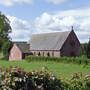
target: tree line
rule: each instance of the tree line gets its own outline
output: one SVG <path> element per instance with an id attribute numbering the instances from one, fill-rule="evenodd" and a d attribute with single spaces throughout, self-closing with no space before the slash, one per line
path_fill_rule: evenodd
<path id="1" fill-rule="evenodd" d="M 89 43 L 85 43 L 81 44 L 81 55 L 83 55 L 87 57 L 88 58 L 90 58 L 90 38 L 88 42 Z"/>

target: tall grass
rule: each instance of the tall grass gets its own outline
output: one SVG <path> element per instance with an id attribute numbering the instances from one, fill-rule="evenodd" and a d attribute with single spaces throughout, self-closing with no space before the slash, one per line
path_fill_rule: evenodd
<path id="1" fill-rule="evenodd" d="M 82 64 L 86 64 L 84 65 L 90 64 L 90 59 L 88 59 L 85 57 L 48 57 L 34 56 L 27 56 L 26 59 L 28 62 L 35 61 L 53 61 L 58 62 L 71 63 Z"/>
<path id="2" fill-rule="evenodd" d="M 82 73 L 86 74 L 90 73 L 90 65 L 86 65 L 86 67 L 84 64 L 78 65 L 80 64 L 66 63 L 61 62 L 49 61 L 42 61 L 44 60 L 40 61 L 32 61 L 28 63 L 27 60 L 19 61 L 12 61 L 8 62 L 10 61 L 5 61 L 1 60 L 0 63 L 0 67 L 7 68 L 11 66 L 15 66 L 16 67 L 17 66 L 22 68 L 27 71 L 37 70 L 35 69 L 39 70 L 43 67 L 49 68 L 47 69 L 51 72 L 53 72 L 58 78 L 61 74 L 62 75 L 64 79 L 66 77 L 70 78 L 72 73 L 78 72 L 82 72 Z"/>

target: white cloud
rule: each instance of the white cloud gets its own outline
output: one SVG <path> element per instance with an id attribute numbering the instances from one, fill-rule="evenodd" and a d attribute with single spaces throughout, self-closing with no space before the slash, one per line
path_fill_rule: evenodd
<path id="1" fill-rule="evenodd" d="M 71 10 L 56 12 L 57 13 L 50 14 L 46 12 L 45 12 L 35 19 L 33 23 L 32 21 L 33 24 L 32 24 L 28 21 L 17 18 L 13 16 L 12 17 L 10 16 L 7 17 L 9 18 L 11 22 L 12 32 L 10 36 L 12 37 L 12 40 L 17 41 L 17 40 L 22 41 L 24 41 L 25 39 L 25 41 L 30 39 L 30 35 L 33 33 L 42 33 L 46 32 L 45 33 L 49 32 L 64 31 L 71 30 L 71 26 L 74 26 L 74 29 L 79 38 L 80 41 L 83 42 L 87 42 L 90 36 L 90 9 L 88 8 L 82 8 L 84 9 Z"/>
<path id="2" fill-rule="evenodd" d="M 13 2 L 20 3 L 20 4 L 27 3 L 25 4 L 30 4 L 34 1 L 32 0 L 13 0 Z"/>
<path id="3" fill-rule="evenodd" d="M 35 30 L 37 30 L 36 34 L 37 33 L 49 32 L 56 31 L 63 31 L 70 30 L 72 25 L 73 26 L 74 26 L 75 31 L 79 38 L 81 42 L 85 42 L 89 40 L 88 39 L 90 36 L 90 8 L 82 8 L 84 9 L 70 10 L 65 11 L 57 12 L 53 14 L 46 13 L 46 12 L 41 15 L 42 16 L 37 17 L 34 23 Z"/>
<path id="4" fill-rule="evenodd" d="M 0 4 L 6 6 L 11 6 L 17 3 L 18 4 L 32 4 L 33 2 L 33 0 L 0 0 Z"/>
<path id="5" fill-rule="evenodd" d="M 8 17 L 11 23 L 10 22 L 12 29 L 12 34 L 11 32 L 10 36 L 12 39 L 12 41 L 28 41 L 30 37 L 30 35 L 32 32 L 30 22 L 17 18 L 13 16 L 9 16 L 8 14 L 7 18 Z"/>
<path id="6" fill-rule="evenodd" d="M 12 1 L 10 0 L 0 0 L 0 4 L 7 6 L 11 6 L 12 5 Z"/>
<path id="7" fill-rule="evenodd" d="M 68 10 L 57 12 L 56 13 L 57 16 L 62 17 L 68 16 L 81 17 L 88 16 L 86 17 L 90 16 L 90 7 L 86 7 L 88 8 L 76 9 L 72 10 L 74 9 L 70 10 Z"/>
<path id="8" fill-rule="evenodd" d="M 69 0 L 46 0 L 46 1 L 57 5 L 58 4 L 64 3 L 65 2 Z"/>

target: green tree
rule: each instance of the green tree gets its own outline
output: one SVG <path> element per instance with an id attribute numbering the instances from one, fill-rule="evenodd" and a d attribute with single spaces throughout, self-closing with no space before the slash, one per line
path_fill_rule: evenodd
<path id="1" fill-rule="evenodd" d="M 90 38 L 87 46 L 87 58 L 90 58 Z"/>
<path id="2" fill-rule="evenodd" d="M 87 56 L 87 43 L 83 43 L 82 45 L 81 43 L 81 55 Z"/>
<path id="3" fill-rule="evenodd" d="M 10 34 L 12 30 L 11 28 L 9 19 L 3 14 L 0 12 L 0 52 L 1 50 L 5 58 L 8 57 L 8 51 L 11 45 L 11 41 L 9 36 L 9 32 Z"/>

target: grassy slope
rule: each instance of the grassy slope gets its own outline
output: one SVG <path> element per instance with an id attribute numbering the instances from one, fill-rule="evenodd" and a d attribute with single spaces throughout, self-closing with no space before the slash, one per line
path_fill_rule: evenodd
<path id="1" fill-rule="evenodd" d="M 58 75 L 56 76 L 60 77 L 60 75 L 64 77 L 70 77 L 72 73 L 79 72 L 81 72 L 85 74 L 90 73 L 90 65 L 89 65 L 85 67 L 83 66 L 85 65 L 72 64 L 70 63 L 66 64 L 68 63 L 63 63 L 51 61 L 46 61 L 48 62 L 42 61 L 36 61 L 38 62 L 34 61 L 33 61 L 29 63 L 25 61 L 15 61 L 11 62 L 5 61 L 0 61 L 0 66 L 2 67 L 17 66 L 24 68 L 24 70 L 30 71 L 35 70 L 40 70 L 38 69 L 42 70 L 40 69 L 45 66 L 46 67 L 50 70 L 49 71 L 54 73 L 54 75 Z"/>

